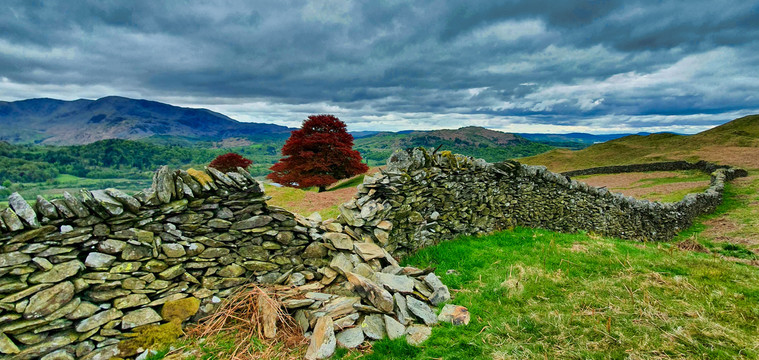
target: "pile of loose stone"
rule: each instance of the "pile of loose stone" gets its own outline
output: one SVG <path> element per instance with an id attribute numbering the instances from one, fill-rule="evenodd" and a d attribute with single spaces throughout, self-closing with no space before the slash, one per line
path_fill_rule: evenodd
<path id="1" fill-rule="evenodd" d="M 310 359 L 319 359 L 331 356 L 337 346 L 354 349 L 366 341 L 378 340 L 386 337 L 394 339 L 405 335 L 410 344 L 417 345 L 427 339 L 431 333 L 430 327 L 441 320 L 459 325 L 468 324 L 470 315 L 465 307 L 447 304 L 438 316 L 434 307 L 451 299 L 449 290 L 434 273 L 434 269 L 420 269 L 412 267 L 401 267 L 389 253 L 376 244 L 363 242 L 354 242 L 350 237 L 339 232 L 325 233 L 329 240 L 324 244 L 333 250 L 331 264 L 319 270 L 324 274 L 321 281 L 299 286 L 295 296 L 285 297 L 283 304 L 294 316 L 296 322 L 311 341 L 306 357 Z M 340 224 L 328 223 L 335 230 L 339 230 Z"/>

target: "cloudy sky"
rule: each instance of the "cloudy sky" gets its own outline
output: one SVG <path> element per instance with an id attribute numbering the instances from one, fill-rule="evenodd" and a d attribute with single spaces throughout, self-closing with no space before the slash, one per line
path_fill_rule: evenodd
<path id="1" fill-rule="evenodd" d="M 42 96 L 69 100 L 117 95 L 157 100 L 181 106 L 206 107 L 240 120 L 298 126 L 309 113 L 332 113 L 344 120 L 352 131 L 453 128 L 470 125 L 520 132 L 583 132 L 604 133 L 650 131 L 696 132 L 744 115 L 759 113 L 759 0 L 568 1 L 546 0 L 443 1 L 439 0 L 384 1 L 317 0 L 313 1 L 63 1 L 5 0 L 0 5 L 0 100 L 10 101 Z"/>

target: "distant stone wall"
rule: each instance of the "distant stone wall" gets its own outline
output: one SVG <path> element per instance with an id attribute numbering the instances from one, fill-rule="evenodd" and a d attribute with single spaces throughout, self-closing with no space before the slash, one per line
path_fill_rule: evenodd
<path id="1" fill-rule="evenodd" d="M 682 201 L 675 203 L 662 203 L 636 199 L 568 179 L 565 175 L 553 173 L 540 166 L 527 166 L 514 161 L 491 164 L 479 159 L 444 152 L 433 154 L 420 148 L 394 153 L 388 161 L 388 167 L 384 172 L 373 177 L 366 177 L 355 199 L 341 206 L 340 220 L 349 225 L 348 229 L 367 241 L 381 243 L 390 253 L 402 255 L 459 235 L 486 233 L 515 226 L 535 227 L 565 232 L 585 231 L 639 241 L 658 241 L 670 239 L 680 231 L 690 226 L 696 216 L 713 211 L 721 201 L 725 181 L 747 174 L 744 170 L 721 167 L 703 162 L 693 164 L 682 162 L 659 164 L 629 165 L 574 172 L 573 175 L 611 171 L 637 171 L 687 169 L 714 170 L 709 188 L 703 193 L 687 195 Z"/>
<path id="2" fill-rule="evenodd" d="M 50 201 L 38 196 L 34 209 L 16 193 L 9 197 L 10 208 L 0 212 L 0 352 L 5 359 L 34 359 L 50 353 L 49 359 L 81 358 L 90 360 L 133 355 L 119 350 L 118 344 L 135 328 L 146 325 L 182 323 L 170 306 L 195 307 L 193 321 L 209 313 L 227 296 L 246 283 L 286 283 L 323 291 L 327 295 L 311 294 L 313 298 L 292 300 L 288 306 L 305 332 L 312 330 L 320 317 L 331 317 L 337 330 L 359 324 L 381 329 L 383 323 L 395 321 L 413 328 L 415 322 L 430 325 L 436 321 L 424 302 L 438 304 L 447 300 L 448 290 L 433 274 L 417 269 L 399 267 L 394 258 L 462 234 L 481 234 L 516 226 L 537 227 L 566 232 L 582 230 L 634 240 L 666 240 L 688 227 L 696 216 L 713 210 L 721 201 L 724 182 L 746 174 L 742 170 L 716 167 L 708 191 L 689 195 L 677 203 L 654 203 L 614 194 L 536 167 L 511 161 L 494 164 L 448 152 L 432 154 L 423 149 L 394 152 L 385 171 L 365 178 L 354 199 L 340 206 L 338 221 L 307 218 L 267 204 L 262 185 L 241 169 L 224 174 L 214 169 L 174 171 L 162 166 L 155 174 L 151 188 L 132 196 L 114 189 L 87 191 Z M 697 169 L 710 170 L 710 164 L 697 165 Z M 688 162 L 666 167 L 689 167 Z"/>
<path id="3" fill-rule="evenodd" d="M 702 160 L 695 163 L 691 163 L 686 161 L 680 161 L 660 162 L 636 164 L 598 167 L 569 171 L 560 174 L 571 177 L 587 175 L 606 174 L 637 172 L 660 171 L 698 170 L 708 174 L 720 169 L 729 169 L 729 166 L 722 165 L 718 165 L 708 162 Z M 740 169 L 736 169 L 733 173 L 737 176 L 747 176 L 747 171 Z"/>

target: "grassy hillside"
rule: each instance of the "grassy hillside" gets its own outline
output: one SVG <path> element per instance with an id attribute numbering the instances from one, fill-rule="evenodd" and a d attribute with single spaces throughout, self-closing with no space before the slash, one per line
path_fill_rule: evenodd
<path id="1" fill-rule="evenodd" d="M 417 131 L 406 133 L 380 133 L 372 136 L 361 138 L 355 140 L 355 148 L 361 152 L 363 157 L 367 159 L 371 165 L 383 164 L 394 150 L 419 146 L 433 148 L 440 146 L 442 150 L 448 150 L 457 153 L 485 159 L 491 163 L 513 158 L 533 155 L 545 152 L 554 148 L 553 146 L 531 141 L 513 134 L 476 127 L 465 127 L 453 130 Z"/>
<path id="2" fill-rule="evenodd" d="M 575 151 L 560 149 L 534 156 L 520 159 L 523 163 L 546 166 L 553 171 L 564 171 L 589 167 L 673 160 L 686 160 L 691 161 L 702 160 L 754 169 L 759 167 L 759 115 L 751 115 L 730 122 L 695 135 L 655 134 L 645 136 L 633 135 L 603 143 L 594 145 L 582 150 Z"/>

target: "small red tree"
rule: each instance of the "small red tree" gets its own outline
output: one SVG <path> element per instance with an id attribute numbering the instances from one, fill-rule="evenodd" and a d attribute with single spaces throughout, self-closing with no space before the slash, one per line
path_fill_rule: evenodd
<path id="1" fill-rule="evenodd" d="M 301 129 L 292 131 L 291 135 L 282 149 L 282 153 L 285 157 L 271 167 L 272 172 L 267 177 L 271 180 L 286 186 L 301 188 L 317 186 L 320 192 L 325 190 L 327 186 L 339 180 L 363 173 L 368 170 L 368 166 L 361 162 L 360 152 L 353 150 L 353 136 L 347 133 L 345 123 L 332 115 L 313 115 L 303 122 Z"/>
<path id="2" fill-rule="evenodd" d="M 225 154 L 217 156 L 208 166 L 214 168 L 225 173 L 237 169 L 235 168 L 240 167 L 246 169 L 254 162 L 236 153 L 230 153 Z"/>

